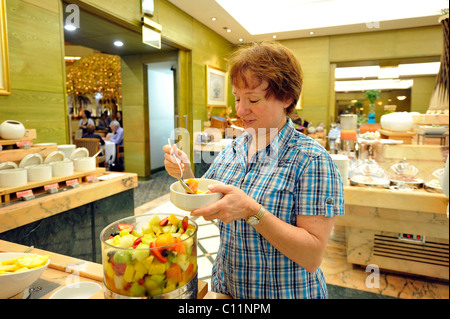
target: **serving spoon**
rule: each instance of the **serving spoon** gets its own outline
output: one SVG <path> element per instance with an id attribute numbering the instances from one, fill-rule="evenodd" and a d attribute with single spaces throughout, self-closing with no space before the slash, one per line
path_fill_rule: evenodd
<path id="1" fill-rule="evenodd" d="M 177 163 L 180 170 L 181 175 L 179 179 L 178 179 L 183 188 L 189 193 L 191 194 L 195 194 L 195 192 L 193 192 L 184 180 L 183 177 L 183 171 L 180 164 L 180 161 L 173 151 L 171 154 L 175 159 Z M 172 148 L 172 144 L 171 143 L 170 138 L 168 138 L 168 143 L 171 148 Z"/>

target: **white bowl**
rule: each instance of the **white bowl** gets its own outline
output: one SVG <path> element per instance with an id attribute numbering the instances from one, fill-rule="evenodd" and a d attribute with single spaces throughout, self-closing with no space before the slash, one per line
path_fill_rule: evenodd
<path id="1" fill-rule="evenodd" d="M 67 160 L 61 161 L 51 162 L 50 164 L 52 168 L 52 175 L 55 177 L 70 175 L 74 174 L 74 165 L 72 161 L 65 159 Z"/>
<path id="2" fill-rule="evenodd" d="M 24 168 L 28 166 L 37 165 L 41 164 L 43 161 L 43 160 L 42 156 L 38 153 L 31 153 L 33 154 L 29 154 L 24 157 L 19 164 L 20 169 L 21 168 Z"/>
<path id="3" fill-rule="evenodd" d="M 405 112 L 396 112 L 382 115 L 380 119 L 381 128 L 395 132 L 405 132 L 410 130 L 413 126 L 413 119 L 412 117 L 413 113 Z"/>
<path id="4" fill-rule="evenodd" d="M 66 158 L 70 158 L 71 153 L 76 149 L 76 145 L 74 144 L 64 144 L 62 145 L 58 145 L 58 151 L 62 151 L 65 155 Z"/>
<path id="5" fill-rule="evenodd" d="M 81 147 L 79 148 L 78 148 L 72 152 L 69 158 L 72 160 L 77 159 L 75 158 L 80 158 L 89 157 L 89 152 L 87 148 Z"/>
<path id="6" fill-rule="evenodd" d="M 423 130 L 425 134 L 436 135 L 441 135 L 448 131 L 448 126 L 420 126 L 420 130 L 421 128 Z"/>
<path id="7" fill-rule="evenodd" d="M 24 136 L 26 131 L 24 126 L 21 122 L 13 120 L 7 120 L 0 124 L 0 135 L 2 139 L 10 139 L 15 140 L 20 139 Z"/>
<path id="8" fill-rule="evenodd" d="M 177 207 L 183 210 L 187 211 L 191 211 L 211 204 L 217 201 L 223 197 L 223 193 L 199 194 L 187 194 L 182 186 L 178 180 L 170 186 L 170 201 Z M 221 182 L 216 180 L 206 179 L 197 179 L 199 182 L 198 190 L 205 192 L 208 190 L 208 185 L 213 185 L 224 184 Z"/>
<path id="9" fill-rule="evenodd" d="M 96 158 L 92 157 L 81 157 L 73 159 L 74 167 L 75 171 L 80 171 L 78 172 L 87 171 L 95 170 L 96 166 Z"/>
<path id="10" fill-rule="evenodd" d="M 0 170 L 0 187 L 16 187 L 26 185 L 28 182 L 27 174 L 27 170 L 24 168 L 16 168 L 12 169 Z"/>
<path id="11" fill-rule="evenodd" d="M 31 182 L 36 182 L 48 180 L 52 178 L 52 167 L 48 164 L 39 164 L 41 165 L 36 165 L 27 167 L 27 173 L 28 181 Z"/>
<path id="12" fill-rule="evenodd" d="M 64 153 L 61 151 L 55 151 L 51 153 L 45 158 L 44 163 L 48 164 L 49 163 L 57 161 L 62 161 L 66 158 Z"/>
<path id="13" fill-rule="evenodd" d="M 50 299 L 88 299 L 94 295 L 102 289 L 102 286 L 96 283 L 92 282 L 80 282 L 65 286 L 56 291 L 55 293 L 50 296 Z"/>
<path id="14" fill-rule="evenodd" d="M 9 169 L 17 168 L 17 164 L 15 162 L 7 161 L 9 162 L 0 163 L 0 170 Z"/>
<path id="15" fill-rule="evenodd" d="M 42 274 L 46 269 L 50 263 L 50 258 L 45 265 L 41 267 L 34 269 L 22 272 L 9 274 L 0 275 L 0 299 L 10 298 L 22 292 L 34 283 Z M 17 253 L 0 253 L 0 261 L 6 260 L 19 257 L 25 255 L 33 255 L 35 254 Z"/>

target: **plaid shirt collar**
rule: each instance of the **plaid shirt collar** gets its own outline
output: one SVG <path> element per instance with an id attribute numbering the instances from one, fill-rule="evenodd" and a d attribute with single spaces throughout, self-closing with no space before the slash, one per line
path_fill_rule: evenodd
<path id="1" fill-rule="evenodd" d="M 265 149 L 259 150 L 256 157 L 259 161 L 268 158 L 273 161 L 273 156 L 271 155 L 277 154 L 279 160 L 283 156 L 285 151 L 288 149 L 289 143 L 292 137 L 296 130 L 291 119 L 287 116 L 287 122 L 285 126 L 280 130 L 274 139 L 267 145 Z M 246 131 L 237 138 L 238 139 L 233 140 L 232 145 L 233 152 L 237 155 L 240 163 L 245 167 L 245 163 L 247 162 L 248 147 L 254 137 Z M 281 149 L 282 153 L 279 153 Z M 252 159 L 248 159 L 249 161 Z"/>

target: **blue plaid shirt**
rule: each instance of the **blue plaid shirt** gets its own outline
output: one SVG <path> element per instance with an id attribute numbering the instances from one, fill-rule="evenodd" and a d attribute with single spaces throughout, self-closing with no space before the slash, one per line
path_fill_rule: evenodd
<path id="1" fill-rule="evenodd" d="M 344 214 L 343 184 L 338 169 L 325 149 L 312 139 L 295 130 L 292 121 L 288 118 L 288 123 L 267 147 L 257 152 L 248 163 L 247 148 L 252 137 L 248 133 L 244 133 L 224 148 L 203 177 L 219 180 L 226 184 L 236 186 L 265 207 L 271 213 L 286 222 L 296 226 L 296 215 L 322 215 L 329 217 Z M 219 221 L 220 235 L 220 246 L 212 272 L 212 285 L 213 291 L 229 295 L 235 298 L 251 299 L 256 298 L 263 299 L 327 298 L 327 290 L 324 276 L 320 268 L 313 273 L 308 273 L 305 269 L 282 254 L 250 225 L 243 219 L 227 224 Z"/>

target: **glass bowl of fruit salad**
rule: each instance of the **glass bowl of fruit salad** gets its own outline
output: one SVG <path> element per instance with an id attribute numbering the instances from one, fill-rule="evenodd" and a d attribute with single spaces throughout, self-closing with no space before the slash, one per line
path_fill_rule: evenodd
<path id="1" fill-rule="evenodd" d="M 150 299 L 195 299 L 198 291 L 197 266 L 197 224 L 186 216 L 171 214 L 144 214 L 144 215 L 128 217 L 117 221 L 104 228 L 100 235 L 102 250 L 102 260 L 104 275 L 104 287 L 105 297 L 109 299 L 126 299 L 131 298 Z"/>

